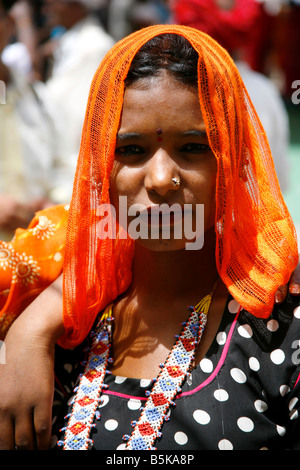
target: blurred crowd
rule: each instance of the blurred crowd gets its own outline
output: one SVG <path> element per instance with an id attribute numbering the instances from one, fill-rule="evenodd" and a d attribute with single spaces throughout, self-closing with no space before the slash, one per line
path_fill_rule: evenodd
<path id="1" fill-rule="evenodd" d="M 290 99 L 293 81 L 300 80 L 300 0 L 189 0 L 0 0 L 0 82 L 1 86 L 0 115 L 0 239 L 9 239 L 16 228 L 26 226 L 36 211 L 53 204 L 67 204 L 70 200 L 89 88 L 94 73 L 105 54 L 116 41 L 133 31 L 152 24 L 179 23 L 196 27 L 208 33 L 220 42 L 230 53 L 236 62 L 267 133 L 281 187 L 284 192 L 288 186 L 288 163 L 289 123 L 284 101 Z"/>

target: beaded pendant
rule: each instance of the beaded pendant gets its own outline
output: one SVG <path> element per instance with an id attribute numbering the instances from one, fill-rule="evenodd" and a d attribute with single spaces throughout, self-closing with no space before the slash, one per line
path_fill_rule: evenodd
<path id="1" fill-rule="evenodd" d="M 154 444 L 156 440 L 162 436 L 161 427 L 166 420 L 169 407 L 173 405 L 177 395 L 181 392 L 181 387 L 192 366 L 196 350 L 202 335 L 207 319 L 207 314 L 211 301 L 211 295 L 207 295 L 196 307 L 189 307 L 190 313 L 188 320 L 182 324 L 183 328 L 180 335 L 176 335 L 176 341 L 164 364 L 160 365 L 161 371 L 153 381 L 152 390 L 146 392 L 147 399 L 144 407 L 140 409 L 141 413 L 139 420 L 131 422 L 133 429 L 132 435 L 124 435 L 122 440 L 126 441 L 126 450 L 155 450 Z M 73 403 L 72 412 L 65 418 L 69 418 L 68 425 L 60 431 L 65 431 L 64 440 L 57 442 L 66 450 L 88 450 L 93 446 L 93 442 L 90 438 L 91 429 L 95 426 L 95 420 L 100 419 L 100 414 L 97 410 L 101 397 L 102 390 L 108 387 L 104 382 L 109 362 L 111 362 L 110 353 L 112 330 L 112 307 L 110 307 L 102 317 L 92 333 L 93 339 L 86 365 L 78 386 L 74 391 L 76 395 Z"/>

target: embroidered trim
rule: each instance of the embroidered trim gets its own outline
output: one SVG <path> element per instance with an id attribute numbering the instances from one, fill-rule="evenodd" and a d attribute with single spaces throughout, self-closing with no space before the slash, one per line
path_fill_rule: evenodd
<path id="1" fill-rule="evenodd" d="M 138 422 L 131 422 L 135 429 L 129 438 L 126 446 L 126 450 L 140 450 L 155 449 L 153 446 L 155 440 L 161 436 L 160 430 L 164 421 L 167 420 L 166 414 L 170 406 L 175 405 L 174 400 L 177 394 L 181 392 L 181 386 L 189 370 L 194 358 L 195 351 L 201 337 L 206 321 L 206 315 L 193 309 L 189 319 L 185 326 L 180 336 L 177 340 L 164 365 L 162 365 L 162 370 L 155 381 L 151 392 L 146 392 L 146 396 L 149 395 Z"/>
<path id="2" fill-rule="evenodd" d="M 191 313 L 187 322 L 182 323 L 183 329 L 180 335 L 176 335 L 176 341 L 164 364 L 160 364 L 161 370 L 157 378 L 153 379 L 154 384 L 152 390 L 146 392 L 147 400 L 138 420 L 131 423 L 134 428 L 132 434 L 123 436 L 123 440 L 127 442 L 125 450 L 152 450 L 155 440 L 163 435 L 160 430 L 164 421 L 168 420 L 167 413 L 170 406 L 175 406 L 174 400 L 181 391 L 181 386 L 192 366 L 196 350 L 202 335 L 207 319 L 207 314 L 211 301 L 211 295 L 204 298 L 196 307 L 189 307 Z M 60 429 L 65 432 L 64 439 L 58 442 L 65 450 L 88 450 L 94 444 L 90 437 L 91 428 L 95 426 L 94 419 L 100 419 L 100 414 L 97 410 L 102 389 L 108 387 L 104 383 L 105 373 L 110 373 L 107 369 L 108 363 L 113 361 L 110 357 L 110 349 L 112 333 L 112 307 L 110 307 L 97 325 L 96 332 L 92 332 L 93 340 L 85 370 L 80 379 L 78 387 L 74 390 L 76 394 L 71 413 L 65 417 L 70 419 L 66 428 Z"/>
<path id="3" fill-rule="evenodd" d="M 93 424 L 94 419 L 100 418 L 100 414 L 97 413 L 101 391 L 105 386 L 103 383 L 105 377 L 107 366 L 110 360 L 109 356 L 111 339 L 111 325 L 112 315 L 101 319 L 97 326 L 96 331 L 85 370 L 81 377 L 78 387 L 73 391 L 77 393 L 73 404 L 72 413 L 66 416 L 69 420 L 67 427 L 62 429 L 65 433 L 64 441 L 59 441 L 57 445 L 63 445 L 64 450 L 86 450 L 94 443 L 89 437 Z"/>

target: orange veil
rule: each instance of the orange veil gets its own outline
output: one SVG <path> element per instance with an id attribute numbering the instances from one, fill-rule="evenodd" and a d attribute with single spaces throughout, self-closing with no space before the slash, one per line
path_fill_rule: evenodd
<path id="1" fill-rule="evenodd" d="M 216 194 L 216 259 L 219 275 L 235 299 L 254 316 L 267 317 L 272 310 L 274 295 L 279 285 L 286 283 L 297 263 L 298 253 L 294 226 L 281 194 L 266 136 L 235 65 L 226 51 L 207 35 L 190 27 L 171 25 L 158 25 L 140 30 L 118 42 L 108 53 L 97 70 L 90 89 L 72 198 L 69 210 L 65 249 L 63 290 L 65 335 L 59 340 L 63 347 L 72 347 L 78 344 L 86 337 L 98 313 L 127 289 L 131 281 L 131 266 L 134 253 L 134 242 L 129 239 L 100 239 L 98 231 L 99 217 L 96 209 L 102 204 L 110 204 L 109 181 L 114 158 L 115 141 L 121 115 L 124 90 L 124 80 L 134 56 L 147 41 L 159 34 L 172 33 L 184 36 L 198 53 L 199 100 L 211 148 L 218 163 Z"/>
<path id="2" fill-rule="evenodd" d="M 207 35 L 189 27 L 170 25 L 157 25 L 136 32 L 117 43 L 106 56 L 97 71 L 91 86 L 84 126 L 72 200 L 69 212 L 64 270 L 64 320 L 66 331 L 63 343 L 68 346 L 76 344 L 86 336 L 92 325 L 98 312 L 125 290 L 131 282 L 131 264 L 135 246 L 131 240 L 98 240 L 97 235 L 97 206 L 109 203 L 109 179 L 114 157 L 115 142 L 121 114 L 124 89 L 124 81 L 134 55 L 150 38 L 163 33 L 173 33 L 183 35 L 199 54 L 199 100 L 211 147 L 218 162 L 216 197 L 216 258 L 219 274 L 236 300 L 255 316 L 267 317 L 272 310 L 274 294 L 279 285 L 287 282 L 297 262 L 298 254 L 294 227 L 280 191 L 266 136 L 236 68 L 226 51 Z"/>

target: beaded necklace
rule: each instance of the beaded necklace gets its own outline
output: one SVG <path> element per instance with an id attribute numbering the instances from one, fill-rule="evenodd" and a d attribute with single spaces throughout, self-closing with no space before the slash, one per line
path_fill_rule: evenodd
<path id="1" fill-rule="evenodd" d="M 141 413 L 138 421 L 133 421 L 131 424 L 134 429 L 131 435 L 124 435 L 123 439 L 126 443 L 126 450 L 155 450 L 154 443 L 162 435 L 161 428 L 164 422 L 168 420 L 167 414 L 169 407 L 173 405 L 177 395 L 181 392 L 181 387 L 193 366 L 195 353 L 202 336 L 207 319 L 207 314 L 211 303 L 212 293 L 205 297 L 194 307 L 189 307 L 190 314 L 188 320 L 182 324 L 181 334 L 175 336 L 175 343 L 164 364 L 160 365 L 160 372 L 153 382 L 152 390 L 146 392 L 147 399 L 145 405 L 140 409 Z M 65 418 L 69 418 L 67 426 L 61 430 L 65 432 L 64 439 L 58 442 L 58 446 L 63 446 L 63 450 L 88 450 L 93 446 L 93 442 L 90 438 L 91 429 L 96 426 L 94 421 L 101 418 L 97 409 L 101 401 L 101 392 L 109 387 L 104 383 L 105 375 L 110 372 L 107 366 L 113 361 L 110 355 L 113 315 L 110 305 L 91 334 L 92 342 L 85 368 L 78 385 L 74 391 L 76 395 L 72 403 L 72 412 Z"/>

